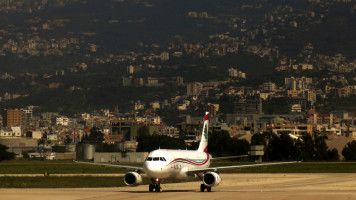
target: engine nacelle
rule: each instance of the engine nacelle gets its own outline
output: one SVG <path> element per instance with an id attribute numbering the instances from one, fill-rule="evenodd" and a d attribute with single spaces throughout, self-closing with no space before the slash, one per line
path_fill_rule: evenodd
<path id="1" fill-rule="evenodd" d="M 204 185 L 209 186 L 207 187 L 211 187 L 218 186 L 221 182 L 221 178 L 218 173 L 214 172 L 208 172 L 206 173 L 205 173 L 203 177 L 203 181 Z"/>
<path id="2" fill-rule="evenodd" d="M 131 186 L 137 186 L 141 184 L 142 182 L 142 178 L 140 174 L 136 172 L 128 172 L 124 177 L 124 181 L 126 185 Z"/>

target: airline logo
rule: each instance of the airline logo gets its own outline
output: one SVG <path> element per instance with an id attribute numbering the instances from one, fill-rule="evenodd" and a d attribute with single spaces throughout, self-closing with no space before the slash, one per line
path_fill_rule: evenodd
<path id="1" fill-rule="evenodd" d="M 208 140 L 208 124 L 207 123 L 209 122 L 207 122 L 209 119 L 209 113 L 207 113 L 204 119 L 204 129 L 203 134 L 206 140 L 207 138 Z"/>
<path id="2" fill-rule="evenodd" d="M 204 135 L 205 139 L 208 139 L 208 134 L 207 123 L 204 127 Z"/>

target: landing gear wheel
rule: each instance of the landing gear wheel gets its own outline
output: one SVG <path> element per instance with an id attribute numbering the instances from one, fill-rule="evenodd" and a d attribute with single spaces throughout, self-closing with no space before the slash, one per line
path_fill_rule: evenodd
<path id="1" fill-rule="evenodd" d="M 205 187 L 207 188 L 207 192 L 211 192 L 211 187 Z"/>
<path id="2" fill-rule="evenodd" d="M 201 184 L 200 189 L 201 192 L 204 192 L 206 187 L 204 184 Z"/>
<path id="3" fill-rule="evenodd" d="M 152 183 L 153 184 L 149 184 L 149 191 L 151 192 L 155 191 L 156 192 L 161 192 L 163 191 L 160 185 L 162 180 L 157 178 L 158 179 L 153 179 L 153 178 L 151 179 Z"/>
<path id="4" fill-rule="evenodd" d="M 155 192 L 162 192 L 162 189 L 158 183 L 155 188 Z"/>
<path id="5" fill-rule="evenodd" d="M 153 192 L 154 189 L 154 185 L 153 184 L 149 184 L 149 192 Z"/>

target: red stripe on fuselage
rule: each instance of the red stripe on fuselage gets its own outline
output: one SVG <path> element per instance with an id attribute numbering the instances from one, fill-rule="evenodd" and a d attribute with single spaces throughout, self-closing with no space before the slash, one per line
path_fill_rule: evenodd
<path id="1" fill-rule="evenodd" d="M 165 166 L 167 166 L 173 163 L 174 162 L 178 161 L 180 160 L 185 161 L 191 164 L 199 166 L 206 164 L 209 160 L 210 159 L 210 155 L 206 152 L 205 152 L 207 155 L 207 159 L 201 164 L 197 164 L 191 161 L 186 159 L 180 158 L 175 159 L 168 164 Z"/>

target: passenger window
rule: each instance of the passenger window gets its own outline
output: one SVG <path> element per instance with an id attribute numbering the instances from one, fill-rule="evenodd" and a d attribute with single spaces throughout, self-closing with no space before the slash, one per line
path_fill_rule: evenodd
<path id="1" fill-rule="evenodd" d="M 153 161 L 159 161 L 159 157 L 155 157 L 154 156 Z"/>

